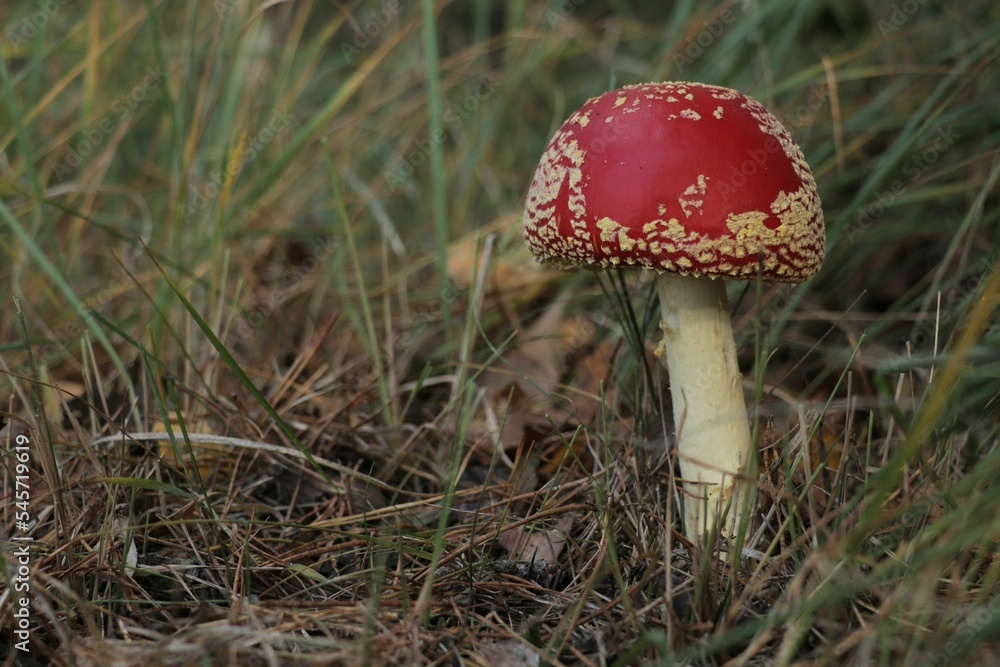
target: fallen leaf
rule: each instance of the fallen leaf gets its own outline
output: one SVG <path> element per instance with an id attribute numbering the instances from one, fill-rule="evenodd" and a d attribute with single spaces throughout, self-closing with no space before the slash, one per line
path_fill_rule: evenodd
<path id="1" fill-rule="evenodd" d="M 509 215 L 490 222 L 477 230 L 477 234 L 468 234 L 450 244 L 447 252 L 446 269 L 450 280 L 457 285 L 467 287 L 473 283 L 477 252 L 476 245 L 477 239 L 483 239 L 490 233 L 497 233 L 500 240 L 497 246 L 502 249 L 494 258 L 486 287 L 489 294 L 503 294 L 512 301 L 506 304 L 516 309 L 536 296 L 545 286 L 548 279 L 559 275 L 558 271 L 544 266 L 535 261 L 530 251 L 524 243 L 515 216 Z"/>
<path id="2" fill-rule="evenodd" d="M 499 640 L 479 646 L 478 655 L 479 663 L 491 667 L 537 667 L 540 663 L 540 658 L 537 651 L 521 641 L 511 640 Z"/>
<path id="3" fill-rule="evenodd" d="M 518 560 L 525 562 L 544 562 L 550 565 L 554 564 L 565 547 L 568 538 L 568 534 L 576 518 L 575 514 L 569 513 L 561 516 L 552 528 L 542 529 L 529 525 L 521 526 L 517 528 L 501 532 L 498 538 L 498 544 Z"/>
<path id="4" fill-rule="evenodd" d="M 173 433 L 176 446 L 169 440 L 157 441 L 157 451 L 163 463 L 176 468 L 186 468 L 191 462 L 192 451 L 200 474 L 203 479 L 212 479 L 216 474 L 231 469 L 227 448 L 224 444 L 201 442 L 193 443 L 190 452 L 185 441 L 180 422 L 171 418 L 169 431 L 166 424 L 161 419 L 151 425 L 150 431 L 156 433 Z M 201 421 L 186 424 L 188 433 L 219 434 L 209 424 Z"/>
<path id="5" fill-rule="evenodd" d="M 520 338 L 524 342 L 488 366 L 481 375 L 480 386 L 485 390 L 486 408 L 486 429 L 491 432 L 492 440 L 504 451 L 516 448 L 523 439 L 526 424 L 534 412 L 543 410 L 549 403 L 547 395 L 555 389 L 563 370 L 563 356 L 559 344 L 559 334 L 565 306 L 555 302 Z"/>

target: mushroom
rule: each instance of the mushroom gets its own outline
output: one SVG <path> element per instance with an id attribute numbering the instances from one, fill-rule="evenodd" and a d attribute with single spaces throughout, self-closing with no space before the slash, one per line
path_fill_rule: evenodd
<path id="1" fill-rule="evenodd" d="M 723 279 L 760 279 L 771 282 L 800 283 L 818 271 L 824 255 L 825 237 L 823 217 L 814 179 L 801 151 L 780 122 L 759 103 L 732 89 L 697 83 L 669 82 L 628 86 L 589 100 L 562 125 L 546 148 L 528 191 L 523 230 L 527 245 L 539 261 L 563 268 L 636 268 L 656 271 L 664 337 L 656 353 L 665 359 L 669 375 L 678 455 L 685 496 L 685 529 L 690 540 L 701 544 L 728 507 L 722 535 L 733 538 L 740 512 L 736 482 L 754 454 Z"/>

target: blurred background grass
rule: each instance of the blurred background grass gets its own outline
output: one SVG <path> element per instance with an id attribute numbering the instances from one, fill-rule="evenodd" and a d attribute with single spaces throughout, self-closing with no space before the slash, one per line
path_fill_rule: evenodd
<path id="1" fill-rule="evenodd" d="M 784 491 L 754 547 L 785 554 L 780 567 L 741 572 L 714 597 L 702 589 L 682 629 L 627 610 L 612 623 L 618 645 L 609 660 L 700 660 L 707 664 L 825 663 L 849 659 L 861 664 L 940 664 L 960 658 L 993 665 L 996 628 L 997 446 L 1000 331 L 996 328 L 1000 114 L 1000 8 L 994 3 L 754 1 L 732 3 L 485 0 L 477 2 L 95 2 L 17 1 L 4 3 L 0 118 L 1 396 L 5 410 L 35 416 L 56 461 L 89 460 L 93 471 L 62 463 L 66 483 L 114 471 L 88 443 L 100 435 L 165 429 L 183 447 L 187 430 L 278 440 L 373 472 L 411 494 L 453 491 L 465 437 L 475 425 L 478 371 L 511 355 L 554 304 L 584 318 L 589 346 L 621 336 L 623 315 L 602 303 L 612 291 L 632 299 L 636 334 L 609 371 L 608 411 L 634 421 L 639 438 L 657 438 L 656 368 L 643 370 L 642 342 L 654 339 L 648 285 L 605 282 L 604 294 L 593 276 L 557 276 L 536 266 L 521 245 L 519 220 L 528 181 L 551 133 L 586 99 L 623 84 L 688 79 L 733 87 L 763 102 L 791 130 L 815 172 L 827 219 L 828 253 L 822 274 L 801 288 L 731 288 L 742 362 L 756 383 L 763 442 L 785 443 L 772 470 Z M 821 509 L 801 510 L 811 485 L 794 478 L 794 431 L 814 423 L 821 446 L 834 452 Z M 602 651 L 566 638 L 545 619 L 505 629 L 544 651 L 547 660 L 592 659 Z M 83 525 L 84 497 L 68 495 L 44 551 L 51 555 Z M 379 649 L 397 663 L 477 653 L 475 642 L 445 650 L 430 640 L 420 648 Z M 86 624 L 55 613 L 45 636 L 97 635 L 99 612 Z M 423 566 L 445 556 L 447 511 L 415 557 Z M 110 608 L 96 573 L 67 585 L 96 610 Z M 627 443 L 597 416 L 581 426 L 611 452 Z M 571 367 L 551 399 L 554 405 L 573 404 Z M 41 469 L 39 485 L 55 499 L 66 491 Z M 371 617 L 345 639 L 372 641 Z M 71 571 L 65 552 L 44 562 L 54 571 Z M 170 482 L 185 489 L 199 478 L 189 469 Z M 110 509 L 123 492 L 98 483 Z M 369 643 L 343 658 L 374 660 Z M 627 521 L 610 533 L 635 541 Z M 437 618 L 473 620 L 434 607 Z M 55 609 L 73 596 L 53 591 Z M 205 520 L 219 520 L 206 502 Z"/>

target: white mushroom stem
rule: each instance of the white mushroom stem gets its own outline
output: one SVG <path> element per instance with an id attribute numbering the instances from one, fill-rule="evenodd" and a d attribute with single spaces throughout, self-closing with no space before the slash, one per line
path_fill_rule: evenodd
<path id="1" fill-rule="evenodd" d="M 661 308 L 661 325 L 664 335 L 658 354 L 665 354 L 669 375 L 681 475 L 684 481 L 686 534 L 694 543 L 702 543 L 707 532 L 712 530 L 720 515 L 729 506 L 721 535 L 733 537 L 740 513 L 736 502 L 741 494 L 734 494 L 736 477 L 742 471 L 752 455 L 751 436 L 723 279 L 688 277 L 665 272 L 657 279 Z"/>

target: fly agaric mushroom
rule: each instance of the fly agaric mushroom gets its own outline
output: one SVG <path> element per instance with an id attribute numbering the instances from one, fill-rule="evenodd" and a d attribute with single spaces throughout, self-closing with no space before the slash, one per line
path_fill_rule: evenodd
<path id="1" fill-rule="evenodd" d="M 732 89 L 696 83 L 669 82 L 630 86 L 590 99 L 563 124 L 546 148 L 528 191 L 524 221 L 524 237 L 537 260 L 564 268 L 638 268 L 656 271 L 664 337 L 657 354 L 667 357 L 679 460 L 685 491 L 685 526 L 689 538 L 699 543 L 726 508 L 730 509 L 722 534 L 733 537 L 738 516 L 736 479 L 753 455 L 748 418 L 723 280 L 733 278 L 798 283 L 818 272 L 824 256 L 825 238 L 823 217 L 814 179 L 801 151 L 781 123 L 760 104 Z"/>

